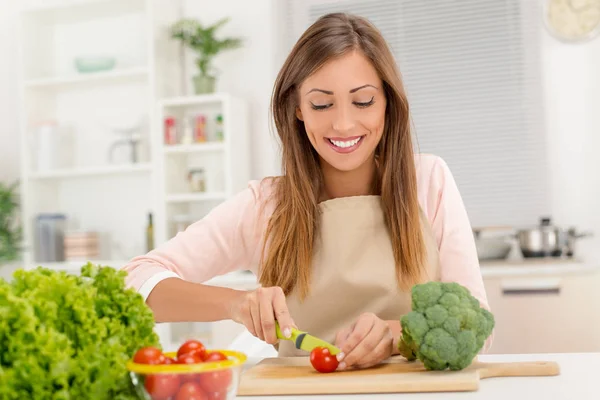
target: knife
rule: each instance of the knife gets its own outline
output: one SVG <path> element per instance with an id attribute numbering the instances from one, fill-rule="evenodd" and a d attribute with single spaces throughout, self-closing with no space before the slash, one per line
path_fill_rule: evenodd
<path id="1" fill-rule="evenodd" d="M 296 348 L 310 353 L 314 348 L 319 347 L 324 347 L 328 349 L 332 355 L 336 355 L 342 351 L 337 347 L 324 340 L 320 339 L 305 332 L 291 327 L 291 336 L 292 337 L 288 338 L 284 336 L 277 321 L 275 321 L 276 327 L 276 335 L 278 339 L 293 341 Z"/>

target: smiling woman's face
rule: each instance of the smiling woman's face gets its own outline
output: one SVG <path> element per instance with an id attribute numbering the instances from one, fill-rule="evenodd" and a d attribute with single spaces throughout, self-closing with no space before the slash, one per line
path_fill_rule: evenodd
<path id="1" fill-rule="evenodd" d="M 382 82 L 369 60 L 359 52 L 355 51 L 336 59 L 330 61 L 303 82 L 299 89 L 300 103 L 296 116 L 303 121 L 309 140 L 323 161 L 339 171 L 353 171 L 372 159 L 383 132 L 386 107 L 386 100 Z"/>

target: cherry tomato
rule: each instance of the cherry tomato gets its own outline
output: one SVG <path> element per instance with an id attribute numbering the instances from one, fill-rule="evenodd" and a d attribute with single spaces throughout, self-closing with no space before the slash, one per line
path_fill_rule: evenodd
<path id="1" fill-rule="evenodd" d="M 319 372 L 325 373 L 332 372 L 336 370 L 338 365 L 338 361 L 336 357 L 330 353 L 329 349 L 322 347 L 317 347 L 311 351 L 310 356 L 310 361 L 313 367 Z"/>
<path id="2" fill-rule="evenodd" d="M 227 398 L 227 392 L 213 392 L 211 393 L 207 393 L 208 399 L 211 400 L 226 400 Z"/>
<path id="3" fill-rule="evenodd" d="M 188 340 L 179 347 L 177 354 L 178 358 L 185 354 L 194 353 L 198 353 L 203 360 L 205 356 L 206 350 L 204 345 L 200 341 L 194 340 Z"/>
<path id="4" fill-rule="evenodd" d="M 228 357 L 221 352 L 217 351 L 207 352 L 204 361 L 206 362 L 210 362 L 228 360 Z"/>
<path id="5" fill-rule="evenodd" d="M 165 357 L 165 359 L 163 363 L 165 365 L 177 364 L 177 360 L 174 359 L 170 357 Z"/>
<path id="6" fill-rule="evenodd" d="M 180 377 L 175 374 L 157 374 L 153 375 L 148 375 L 145 380 L 144 385 L 147 392 L 153 400 L 166 400 L 175 395 L 178 391 L 180 383 Z"/>
<path id="7" fill-rule="evenodd" d="M 164 364 L 165 357 L 160 349 L 153 347 L 145 347 L 138 350 L 134 356 L 133 360 L 135 363 L 146 364 Z"/>
<path id="8" fill-rule="evenodd" d="M 199 385 L 198 383 L 194 382 L 189 382 L 182 385 L 177 393 L 175 400 L 209 400 L 209 398 Z"/>
<path id="9" fill-rule="evenodd" d="M 215 371 L 209 372 L 204 372 L 200 377 L 200 384 L 203 390 L 208 393 L 221 392 L 227 392 L 229 386 L 232 380 L 232 371 L 228 369 L 226 370 Z"/>
<path id="10" fill-rule="evenodd" d="M 186 354 L 182 354 L 177 360 L 177 364 L 193 364 L 202 363 L 203 361 L 198 353 L 190 353 Z M 196 382 L 199 380 L 200 374 L 190 373 L 185 374 L 181 374 L 181 378 L 182 382 Z"/>

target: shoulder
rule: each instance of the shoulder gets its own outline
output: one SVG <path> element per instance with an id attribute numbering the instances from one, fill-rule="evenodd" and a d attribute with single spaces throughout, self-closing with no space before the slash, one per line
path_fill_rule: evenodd
<path id="1" fill-rule="evenodd" d="M 431 217 L 434 214 L 443 198 L 446 191 L 454 189 L 454 180 L 450 169 L 444 159 L 434 154 L 418 153 L 414 155 L 418 196 L 420 205 L 425 214 Z"/>
<path id="2" fill-rule="evenodd" d="M 256 204 L 265 204 L 271 203 L 274 198 L 276 190 L 277 183 L 281 177 L 274 176 L 256 180 L 252 180 L 248 182 L 247 187 L 244 191 L 247 197 L 251 198 Z"/>

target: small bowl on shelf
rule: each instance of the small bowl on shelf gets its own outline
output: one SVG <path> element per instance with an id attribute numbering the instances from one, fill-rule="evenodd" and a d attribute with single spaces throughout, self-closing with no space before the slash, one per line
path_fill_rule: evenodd
<path id="1" fill-rule="evenodd" d="M 116 63 L 116 59 L 113 57 L 108 57 L 98 56 L 96 57 L 79 57 L 75 58 L 74 63 L 76 68 L 78 72 L 83 73 L 90 73 L 107 71 L 111 70 L 115 67 Z"/>
<path id="2" fill-rule="evenodd" d="M 139 399 L 144 400 L 200 398 L 214 400 L 232 400 L 236 398 L 243 365 L 247 359 L 246 355 L 239 352 L 227 350 L 210 350 L 209 354 L 215 351 L 226 356 L 227 360 L 207 361 L 185 364 L 178 363 L 164 364 L 146 364 L 136 363 L 132 360 L 128 361 L 127 366 L 131 380 Z M 177 361 L 177 352 L 168 352 L 163 355 Z"/>

